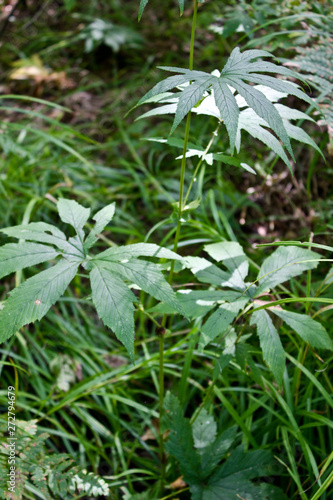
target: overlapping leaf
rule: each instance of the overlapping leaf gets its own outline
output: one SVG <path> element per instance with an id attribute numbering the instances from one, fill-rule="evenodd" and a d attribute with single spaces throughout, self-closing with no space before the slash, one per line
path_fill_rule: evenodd
<path id="1" fill-rule="evenodd" d="M 292 78 L 298 78 L 297 74 L 282 66 L 258 59 L 259 58 L 273 57 L 271 53 L 261 50 L 249 50 L 242 53 L 236 47 L 232 52 L 226 64 L 220 73 L 211 74 L 200 71 L 192 71 L 180 68 L 166 67 L 160 68 L 179 74 L 167 78 L 160 82 L 139 101 L 138 105 L 149 102 L 160 94 L 164 94 L 160 102 L 171 102 L 170 107 L 164 111 L 176 113 L 171 131 L 172 133 L 187 113 L 197 106 L 203 97 L 206 97 L 201 105 L 205 106 L 205 99 L 211 98 L 216 110 L 215 115 L 225 123 L 229 137 L 231 151 L 233 151 L 239 131 L 238 124 L 240 114 L 238 102 L 242 97 L 245 103 L 264 123 L 268 125 L 281 141 L 289 153 L 293 157 L 288 131 L 280 113 L 263 91 L 263 87 L 295 96 L 313 105 L 313 101 L 294 84 L 287 81 L 278 79 L 265 73 L 280 74 Z M 176 101 L 165 94 L 172 89 L 181 86 L 181 92 L 175 95 Z M 295 137 L 295 130 L 289 128 L 289 132 Z M 248 82 L 260 84 L 257 87 L 249 84 Z"/>
<path id="2" fill-rule="evenodd" d="M 183 411 L 177 398 L 168 392 L 165 401 L 165 407 L 166 413 L 163 420 L 164 426 L 170 430 L 169 438 L 166 444 L 167 452 L 178 460 L 180 470 L 190 487 L 192 500 L 235 500 L 242 498 L 264 500 L 269 498 L 273 500 L 287 500 L 280 489 L 264 482 L 260 485 L 253 483 L 252 479 L 272 475 L 271 465 L 275 462 L 271 452 L 263 450 L 258 450 L 248 453 L 244 453 L 241 447 L 236 448 L 221 466 L 218 466 L 234 443 L 237 427 L 232 427 L 217 435 L 217 425 L 213 417 L 203 408 L 192 425 L 188 419 L 184 417 Z"/>
<path id="3" fill-rule="evenodd" d="M 129 287 L 133 284 L 183 314 L 182 308 L 174 292 L 164 278 L 160 269 L 156 264 L 137 259 L 142 256 L 182 260 L 176 253 L 153 244 L 140 243 L 121 247 L 112 247 L 96 256 L 90 256 L 86 254 L 97 240 L 98 235 L 112 219 L 115 209 L 114 204 L 108 205 L 94 215 L 95 225 L 86 238 L 84 228 L 91 212 L 73 200 L 59 199 L 58 210 L 62 221 L 74 227 L 77 236 L 66 239 L 66 235 L 56 227 L 42 222 L 7 228 L 0 230 L 9 236 L 25 241 L 16 244 L 10 243 L 0 248 L 0 276 L 4 276 L 12 272 L 62 256 L 62 260 L 52 267 L 27 280 L 21 285 L 13 290 L 0 311 L 0 342 L 7 339 L 23 326 L 42 318 L 50 308 L 61 296 L 76 273 L 80 265 L 90 272 L 93 302 L 102 321 L 113 330 L 117 337 L 126 347 L 132 359 L 134 359 L 134 302 L 139 302 Z"/>

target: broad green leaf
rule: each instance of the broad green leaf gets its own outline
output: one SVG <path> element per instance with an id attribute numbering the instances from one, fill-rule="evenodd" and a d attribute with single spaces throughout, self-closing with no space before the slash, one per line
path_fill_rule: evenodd
<path id="1" fill-rule="evenodd" d="M 94 215 L 93 219 L 96 223 L 93 229 L 91 230 L 84 243 L 84 247 L 87 249 L 91 248 L 97 240 L 99 234 L 104 230 L 106 226 L 112 219 L 115 212 L 115 203 L 110 203 L 112 204 L 106 206 Z"/>
<path id="2" fill-rule="evenodd" d="M 282 119 L 275 107 L 263 93 L 251 86 L 243 82 L 240 78 L 229 76 L 225 78 L 225 79 L 228 84 L 235 88 L 246 101 L 249 106 L 253 109 L 258 116 L 262 118 L 268 123 L 270 127 L 277 135 L 293 158 L 293 153 L 291 147 L 289 138 Z"/>
<path id="3" fill-rule="evenodd" d="M 238 312 L 244 308 L 249 300 L 247 296 L 242 296 L 242 297 L 232 302 L 228 302 L 221 304 L 217 310 L 211 315 L 203 326 L 201 330 L 201 335 L 199 343 L 199 349 L 202 350 L 207 344 L 215 339 L 220 333 L 224 332 L 237 316 Z"/>
<path id="4" fill-rule="evenodd" d="M 210 256 L 218 262 L 222 262 L 231 273 L 231 277 L 228 281 L 236 288 L 244 288 L 244 280 L 248 273 L 249 263 L 247 258 L 241 246 L 236 242 L 231 242 L 225 241 L 207 245 L 205 245 L 204 249 Z"/>
<path id="5" fill-rule="evenodd" d="M 177 398 L 171 394 L 167 393 L 164 404 L 165 412 L 164 421 L 164 425 L 171 430 L 165 446 L 166 451 L 179 461 L 180 469 L 184 476 L 184 480 L 188 482 L 194 481 L 199 477 L 200 471 L 200 460 L 199 455 L 195 452 L 191 426 L 189 419 L 185 418 L 183 414 L 183 411 Z"/>
<path id="6" fill-rule="evenodd" d="M 7 228 L 2 228 L 0 231 L 6 234 L 7 236 L 16 238 L 18 239 L 34 241 L 53 244 L 59 248 L 63 250 L 66 246 L 66 235 L 56 227 L 50 224 L 42 222 L 37 222 L 24 225 L 20 225 L 14 226 Z"/>
<path id="7" fill-rule="evenodd" d="M 135 244 L 127 245 L 119 247 L 113 247 L 97 255 L 98 260 L 112 261 L 128 259 L 134 257 L 138 257 L 143 256 L 150 257 L 163 258 L 177 260 L 182 260 L 182 257 L 171 251 L 167 249 L 154 244 L 142 243 Z"/>
<path id="8" fill-rule="evenodd" d="M 184 89 L 180 94 L 178 102 L 174 121 L 171 130 L 170 134 L 172 134 L 179 124 L 183 119 L 200 100 L 207 89 L 212 83 L 212 79 L 208 79 L 207 76 L 200 78 Z"/>
<path id="9" fill-rule="evenodd" d="M 79 204 L 74 200 L 69 200 L 61 198 L 58 202 L 57 206 L 60 217 L 62 221 L 71 225 L 75 228 L 77 234 L 81 234 L 81 230 L 89 218 L 90 214 L 90 208 L 85 208 Z"/>
<path id="10" fill-rule="evenodd" d="M 189 82 L 191 78 L 188 73 L 192 73 L 188 70 L 186 70 L 186 73 L 166 78 L 166 79 L 158 83 L 148 92 L 141 98 L 137 104 L 137 106 L 146 103 L 150 99 L 155 96 L 166 92 L 185 83 Z"/>
<path id="11" fill-rule="evenodd" d="M 199 317 L 203 316 L 213 308 L 220 302 L 226 302 L 224 301 L 232 302 L 240 297 L 240 292 L 231 290 L 226 291 L 220 290 L 202 290 L 204 291 L 184 289 L 186 290 L 179 290 L 176 295 L 186 315 L 193 319 Z"/>
<path id="12" fill-rule="evenodd" d="M 24 225 L 19 225 L 1 229 L 0 231 L 4 233 L 10 237 L 14 237 L 23 240 L 37 241 L 38 242 L 52 244 L 64 252 L 65 252 L 68 258 L 78 261 L 83 260 L 85 257 L 83 253 L 82 243 L 74 238 L 70 238 L 67 242 L 65 234 L 56 227 L 50 224 L 42 222 L 37 222 Z"/>
<path id="13" fill-rule="evenodd" d="M 270 317 L 266 311 L 261 310 L 259 311 L 255 311 L 252 315 L 250 325 L 256 325 L 261 347 L 263 354 L 263 358 L 272 372 L 279 385 L 282 385 L 284 369 L 285 369 L 285 353 L 278 333 Z"/>
<path id="14" fill-rule="evenodd" d="M 239 108 L 236 101 L 234 96 L 228 85 L 224 83 L 222 79 L 214 78 L 212 85 L 214 92 L 214 97 L 217 108 L 220 110 L 221 117 L 223 118 L 229 137 L 231 152 L 233 154 L 236 139 L 238 119 L 239 117 Z"/>
<path id="15" fill-rule="evenodd" d="M 238 153 L 241 145 L 241 131 L 244 130 L 250 134 L 253 137 L 261 141 L 265 144 L 281 158 L 290 170 L 291 168 L 291 164 L 280 142 L 266 127 L 268 123 L 257 115 L 253 109 L 248 108 L 241 111 L 238 124 L 236 143 L 236 149 Z"/>
<path id="16" fill-rule="evenodd" d="M 68 262 L 63 260 L 54 266 L 30 278 L 24 282 L 18 287 L 11 291 L 8 299 L 3 303 L 3 307 L 0 311 L 0 342 L 4 341 L 10 337 L 25 325 L 41 319 L 47 313 L 50 308 L 62 295 L 76 274 L 78 267 L 78 263 Z"/>
<path id="17" fill-rule="evenodd" d="M 215 421 L 213 416 L 209 414 L 205 408 L 202 408 L 198 416 L 195 420 L 192 426 L 192 430 L 194 443 L 194 447 L 198 449 L 202 449 L 206 447 L 215 441 L 217 430 L 217 425 Z"/>
<path id="18" fill-rule="evenodd" d="M 169 96 L 157 97 L 158 102 L 169 103 L 156 113 L 175 113 L 175 117 L 171 132 L 171 134 L 189 111 L 213 115 L 225 123 L 229 137 L 232 152 L 239 134 L 237 130 L 239 115 L 239 101 L 243 99 L 244 105 L 248 105 L 272 129 L 293 158 L 293 156 L 288 133 L 283 120 L 278 110 L 260 89 L 248 83 L 259 83 L 258 87 L 270 88 L 272 92 L 279 93 L 280 96 L 293 95 L 309 103 L 313 101 L 294 84 L 262 73 L 279 73 L 291 78 L 298 78 L 297 74 L 289 69 L 266 61 L 253 61 L 261 57 L 273 57 L 270 53 L 260 50 L 251 50 L 241 53 L 238 47 L 232 51 L 226 64 L 220 73 L 216 71 L 211 74 L 200 71 L 169 67 L 161 67 L 165 70 L 178 73 L 160 82 L 139 101 L 139 105 L 176 87 L 180 88 L 180 92 L 175 93 L 173 101 Z M 262 136 L 268 140 L 269 136 L 262 131 Z M 295 137 L 295 130 L 291 128 L 290 133 Z M 276 141 L 271 140 L 277 150 Z M 203 97 L 203 102 L 196 107 Z M 234 95 L 236 90 L 239 95 Z M 302 135 L 302 141 L 306 137 Z"/>
<path id="19" fill-rule="evenodd" d="M 271 476 L 272 472 L 272 466 L 275 460 L 273 456 L 269 451 L 263 450 L 259 450 L 243 453 L 240 447 L 233 451 L 227 461 L 209 479 L 206 483 L 197 484 L 190 487 L 192 495 L 192 500 L 237 500 L 241 499 L 252 500 L 287 500 L 283 491 L 270 484 L 265 483 L 255 484 L 250 480 L 265 476 Z"/>
<path id="20" fill-rule="evenodd" d="M 135 296 L 124 282 L 118 276 L 101 266 L 99 262 L 95 262 L 92 270 L 90 273 L 90 277 L 92 292 L 92 298 L 98 314 L 105 325 L 112 329 L 116 336 L 123 344 L 126 348 L 132 360 L 134 359 L 134 316 L 133 318 L 134 309 L 133 302 L 137 300 Z"/>
<path id="21" fill-rule="evenodd" d="M 317 322 L 308 315 L 296 313 L 284 310 L 272 309 L 272 312 L 282 319 L 284 321 L 305 341 L 309 343 L 312 347 L 316 348 L 333 350 L 333 343 L 326 330 L 321 323 Z"/>
<path id="22" fill-rule="evenodd" d="M 112 272 L 120 275 L 131 283 L 138 285 L 143 290 L 158 300 L 163 302 L 171 306 L 179 312 L 183 312 L 179 302 L 177 300 L 176 296 L 171 287 L 167 282 L 156 264 L 149 262 L 136 259 L 131 259 L 126 262 L 124 261 L 118 262 L 93 260 L 95 263 L 104 268 Z"/>
<path id="23" fill-rule="evenodd" d="M 264 261 L 258 274 L 258 279 L 259 281 L 256 296 L 257 296 L 292 278 L 300 274 L 306 270 L 313 269 L 318 266 L 318 261 L 321 257 L 320 255 L 312 251 L 298 247 L 290 246 L 280 247 L 269 257 Z"/>
<path id="24" fill-rule="evenodd" d="M 26 242 L 23 242 L 18 244 L 10 243 L 0 247 L 0 278 L 1 278 L 13 272 L 56 258 L 60 254 L 52 247 L 44 245 Z"/>
<path id="25" fill-rule="evenodd" d="M 198 280 L 202 282 L 207 283 L 218 286 L 223 286 L 223 284 L 229 280 L 231 275 L 227 272 L 223 271 L 206 259 L 198 257 L 185 257 L 184 260 L 185 265 L 191 269 L 192 273 L 196 276 Z"/>
<path id="26" fill-rule="evenodd" d="M 236 434 L 237 430 L 237 426 L 233 426 L 220 434 L 215 441 L 204 448 L 201 452 L 201 478 L 204 479 L 208 477 L 214 470 L 218 465 L 221 460 L 231 447 L 235 441 Z"/>

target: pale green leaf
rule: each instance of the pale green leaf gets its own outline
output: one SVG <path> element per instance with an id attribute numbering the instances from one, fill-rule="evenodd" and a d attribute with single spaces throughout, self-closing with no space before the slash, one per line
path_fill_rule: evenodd
<path id="1" fill-rule="evenodd" d="M 202 317 L 218 304 L 219 302 L 224 301 L 231 302 L 239 298 L 241 292 L 230 290 L 226 291 L 220 290 L 192 290 L 187 289 L 183 290 L 179 290 L 176 295 L 186 315 L 192 318 Z"/>
<path id="2" fill-rule="evenodd" d="M 312 251 L 298 247 L 290 246 L 285 247 L 281 246 L 269 257 L 263 263 L 258 274 L 259 285 L 256 292 L 256 296 L 261 294 L 290 279 L 300 274 L 306 270 L 313 269 L 318 266 L 318 261 L 321 257 L 320 255 Z"/>
<path id="3" fill-rule="evenodd" d="M 263 358 L 272 372 L 279 385 L 282 385 L 284 369 L 285 369 L 285 353 L 278 333 L 270 317 L 266 311 L 260 310 L 253 313 L 250 324 L 252 325 L 256 324 L 261 347 L 263 354 Z"/>
<path id="4" fill-rule="evenodd" d="M 194 443 L 194 447 L 198 449 L 204 448 L 214 442 L 216 437 L 217 429 L 217 425 L 215 421 L 213 416 L 209 414 L 205 408 L 202 408 L 198 416 L 195 420 L 192 426 L 192 430 Z"/>
<path id="5" fill-rule="evenodd" d="M 37 222 L 24 225 L 20 225 L 14 226 L 7 228 L 2 228 L 0 231 L 6 234 L 7 236 L 16 238 L 18 239 L 34 241 L 53 244 L 59 248 L 63 250 L 66 246 L 66 235 L 56 227 L 50 224 L 43 222 Z"/>
<path id="6" fill-rule="evenodd" d="M 50 308 L 62 295 L 74 277 L 78 268 L 78 264 L 63 260 L 54 266 L 30 278 L 24 282 L 18 287 L 11 291 L 9 297 L 3 304 L 3 309 L 0 310 L 0 342 L 4 341 L 25 325 L 41 319 L 47 313 Z"/>
<path id="7" fill-rule="evenodd" d="M 333 343 L 326 330 L 322 324 L 316 321 L 309 316 L 304 314 L 295 313 L 290 311 L 275 309 L 275 308 L 271 311 L 288 324 L 305 342 L 309 342 L 310 345 L 315 348 L 333 350 Z"/>
<path id="8" fill-rule="evenodd" d="M 143 256 L 150 257 L 163 258 L 177 260 L 182 260 L 182 257 L 178 255 L 170 250 L 161 247 L 155 244 L 141 243 L 127 245 L 119 247 L 113 247 L 101 253 L 96 257 L 99 260 L 111 261 L 128 259 L 134 257 L 138 257 Z"/>
<path id="9" fill-rule="evenodd" d="M 54 249 L 55 248 L 44 245 L 26 242 L 23 242 L 18 244 L 10 243 L 0 247 L 0 278 L 1 278 L 13 272 L 56 258 L 60 253 Z"/>
<path id="10" fill-rule="evenodd" d="M 245 295 L 231 302 L 226 302 L 220 305 L 218 309 L 211 315 L 201 329 L 201 335 L 199 345 L 201 351 L 208 343 L 212 341 L 221 333 L 227 330 L 228 327 L 238 315 L 239 311 L 243 309 L 246 305 L 249 299 Z"/>
<path id="11" fill-rule="evenodd" d="M 223 271 L 206 259 L 198 257 L 185 257 L 184 260 L 185 265 L 190 268 L 193 274 L 197 277 L 199 281 L 222 287 L 224 283 L 229 281 L 230 274 L 224 271 Z"/>
<path id="12" fill-rule="evenodd" d="M 105 325 L 112 329 L 116 336 L 123 344 L 126 348 L 132 360 L 134 359 L 134 316 L 133 318 L 134 309 L 133 302 L 137 300 L 135 296 L 124 282 L 116 275 L 103 267 L 96 261 L 90 275 L 93 302 L 96 308 L 98 315 L 102 320 Z"/>
<path id="13" fill-rule="evenodd" d="M 91 230 L 84 243 L 84 247 L 87 249 L 91 248 L 97 240 L 99 234 L 104 230 L 106 226 L 112 219 L 115 212 L 115 203 L 110 203 L 112 204 L 106 206 L 94 215 L 93 219 L 96 223 L 93 229 Z"/>
<path id="14" fill-rule="evenodd" d="M 257 115 L 265 120 L 273 131 L 275 132 L 293 158 L 293 156 L 290 141 L 282 119 L 278 112 L 269 99 L 267 99 L 265 95 L 254 87 L 245 83 L 239 78 L 229 76 L 224 78 L 226 82 L 237 90 L 241 96 L 245 99 L 248 105 L 255 111 Z"/>
<path id="15" fill-rule="evenodd" d="M 218 465 L 221 460 L 231 447 L 235 441 L 236 434 L 237 430 L 237 426 L 233 426 L 220 434 L 213 443 L 207 446 L 201 453 L 201 477 L 204 478 L 208 477 L 214 470 Z"/>
<path id="16" fill-rule="evenodd" d="M 236 242 L 224 241 L 203 246 L 205 250 L 215 261 L 223 263 L 231 273 L 231 276 L 228 281 L 233 283 L 235 288 L 244 288 L 244 280 L 248 273 L 249 263 L 247 258 L 241 246 Z"/>
<path id="17" fill-rule="evenodd" d="M 236 149 L 239 153 L 241 142 L 241 130 L 245 130 L 247 132 L 253 137 L 263 142 L 283 160 L 290 170 L 291 168 L 291 164 L 282 146 L 279 141 L 270 131 L 265 128 L 268 124 L 261 118 L 257 115 L 253 109 L 249 108 L 241 111 L 239 118 L 236 142 Z"/>
<path id="18" fill-rule="evenodd" d="M 78 234 L 83 227 L 87 221 L 90 215 L 90 208 L 85 208 L 79 204 L 74 200 L 69 200 L 61 198 L 57 204 L 59 215 L 62 221 L 69 224 L 73 226 Z"/>

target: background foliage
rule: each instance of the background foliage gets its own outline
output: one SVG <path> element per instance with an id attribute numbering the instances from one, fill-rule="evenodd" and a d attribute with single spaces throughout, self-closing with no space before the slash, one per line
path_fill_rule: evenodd
<path id="1" fill-rule="evenodd" d="M 207 1 L 199 7 L 194 68 L 209 74 L 217 68 L 220 72 L 234 48 L 270 50 L 281 64 L 309 81 L 303 87 L 310 100 L 303 102 L 291 94 L 282 101 L 295 111 L 288 124 L 307 134 L 300 143 L 290 136 L 295 159 L 287 157 L 274 133 L 268 138 L 262 122 L 245 121 L 250 108 L 240 108 L 242 131 L 219 129 L 208 156 L 203 154 L 218 123 L 210 108 L 203 117 L 198 109 L 192 119 L 185 188 L 193 187 L 183 217 L 179 254 L 188 258 L 186 265 L 176 264 L 172 286 L 185 314 L 178 314 L 174 304 L 159 304 L 144 290 L 132 287 L 135 364 L 123 346 L 97 317 L 90 298 L 91 290 L 84 270 L 76 275 L 65 294 L 40 322 L 26 326 L 0 346 L 1 404 L 1 436 L 6 437 L 7 387 L 18 381 L 17 410 L 20 444 L 18 459 L 21 480 L 16 498 L 91 498 L 136 499 L 189 498 L 209 500 L 233 487 L 228 498 L 293 498 L 329 500 L 333 476 L 332 389 L 332 275 L 331 258 L 332 207 L 332 2 L 283 1 L 221 2 Z M 177 216 L 180 161 L 184 130 L 181 123 L 169 138 L 175 110 L 163 116 L 156 113 L 158 102 L 131 110 L 163 76 L 157 66 L 187 67 L 192 11 L 191 1 L 139 2 L 73 0 L 33 2 L 27 1 L 1 3 L 1 72 L 0 195 L 1 228 L 44 221 L 74 238 L 75 232 L 58 215 L 56 203 L 60 198 L 74 200 L 95 213 L 115 202 L 115 214 L 94 247 L 93 254 L 120 246 L 150 243 L 172 249 Z M 259 280 L 255 308 L 263 307 L 250 315 L 245 302 L 229 313 L 228 332 L 207 337 L 208 323 L 220 316 L 245 281 L 250 284 L 291 251 L 314 258 L 314 262 L 269 283 L 270 295 Z M 162 314 L 172 314 L 165 341 L 165 386 L 168 391 L 163 426 L 169 458 L 166 473 L 166 488 L 160 493 L 159 481 L 161 466 L 158 448 L 158 344 Z M 39 259 L 1 281 L 1 301 L 5 301 L 10 290 L 49 268 Z M 316 242 L 309 247 L 256 247 L 277 240 Z M 226 283 L 235 269 L 246 269 L 240 282 L 222 288 L 215 278 L 221 274 Z M 2 445 L 0 457 L 0 494 L 5 499 L 6 449 Z M 241 133 L 241 147 L 230 163 L 229 137 Z M 170 268 L 170 261 L 152 259 L 159 275 Z M 273 334 L 269 343 L 259 330 L 265 320 Z M 231 244 L 237 256 L 236 267 L 224 257 Z M 1 232 L 1 245 L 13 245 L 13 239 Z M 199 265 L 205 260 L 211 268 L 209 279 Z M 268 311 L 268 302 L 273 300 L 276 309 Z M 272 106 L 283 106 L 275 95 Z M 87 219 L 87 234 L 95 223 Z M 127 275 L 126 282 L 140 284 Z M 192 100 L 183 114 L 197 103 Z M 201 167 L 192 179 L 199 160 Z"/>

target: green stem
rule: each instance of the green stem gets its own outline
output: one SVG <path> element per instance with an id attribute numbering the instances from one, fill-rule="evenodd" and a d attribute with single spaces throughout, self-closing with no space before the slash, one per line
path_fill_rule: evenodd
<path id="1" fill-rule="evenodd" d="M 159 341 L 159 450 L 161 462 L 161 491 L 163 491 L 165 479 L 165 469 L 166 463 L 164 451 L 164 443 L 161 422 L 163 415 L 164 393 L 164 336 L 162 332 Z M 177 252 L 180 235 L 182 214 L 184 205 L 183 202 L 184 186 L 186 162 L 186 154 L 189 136 L 191 117 L 191 112 L 189 112 L 187 116 L 184 141 L 183 154 L 181 166 L 179 202 L 179 214 L 176 232 L 174 242 L 174 251 Z M 194 47 L 196 24 L 198 5 L 198 0 L 194 0 L 194 10 L 192 20 L 191 41 L 190 46 L 189 69 L 193 71 L 194 55 Z M 173 279 L 174 269 L 174 261 L 172 261 L 168 281 L 170 285 Z M 167 315 L 163 315 L 161 327 L 164 329 L 167 321 Z"/>
<path id="2" fill-rule="evenodd" d="M 207 146 L 201 158 L 196 167 L 194 172 L 188 189 L 184 200 L 183 206 L 185 207 L 192 188 L 195 180 L 198 174 L 200 168 L 202 164 L 205 157 L 209 151 L 214 141 L 218 134 L 218 131 L 220 127 L 222 122 L 219 122 L 219 123 L 216 129 L 213 133 L 212 137 Z"/>

